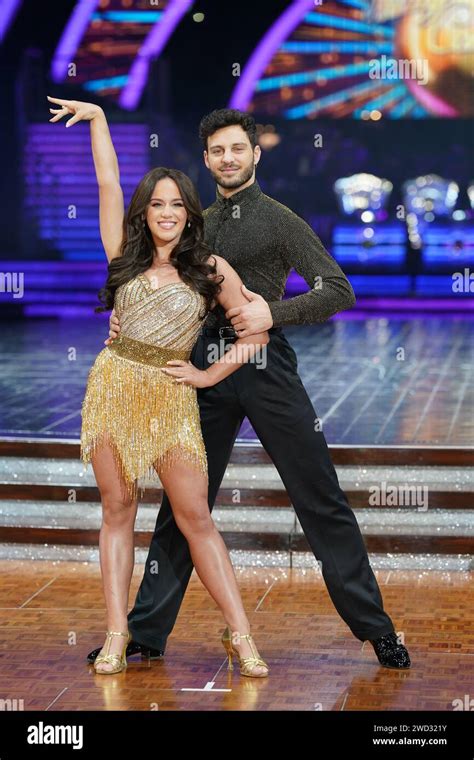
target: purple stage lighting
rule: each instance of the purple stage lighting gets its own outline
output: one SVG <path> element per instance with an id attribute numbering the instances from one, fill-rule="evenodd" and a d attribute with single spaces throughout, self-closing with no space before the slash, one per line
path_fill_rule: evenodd
<path id="1" fill-rule="evenodd" d="M 19 9 L 22 0 L 1 0 L 0 5 L 0 42 L 3 41 L 10 26 L 15 16 Z"/>
<path id="2" fill-rule="evenodd" d="M 67 69 L 69 64 L 73 59 L 79 44 L 92 14 L 96 9 L 100 0 L 79 0 L 66 26 L 52 61 L 52 68 L 51 73 L 53 81 L 58 82 L 63 81 L 67 74 Z"/>
<path id="3" fill-rule="evenodd" d="M 232 95 L 229 107 L 243 110 L 247 109 L 254 92 L 255 82 L 259 80 L 274 53 L 299 24 L 305 13 L 314 8 L 314 0 L 295 0 L 281 15 L 264 36 L 250 58 Z"/>
<path id="4" fill-rule="evenodd" d="M 119 102 L 124 109 L 132 110 L 137 107 L 144 87 L 146 83 L 151 59 L 159 56 L 182 17 L 193 4 L 195 0 L 175 0 L 165 10 L 161 19 L 153 28 L 138 53 L 131 67 L 128 81 L 122 91 Z"/>
<path id="5" fill-rule="evenodd" d="M 137 107 L 148 78 L 151 61 L 159 56 L 183 16 L 194 4 L 194 0 L 170 0 L 156 12 L 147 11 L 117 10 L 98 12 L 99 0 L 78 0 L 64 31 L 52 60 L 51 73 L 53 81 L 62 83 L 67 77 L 69 64 L 77 59 L 82 61 L 81 77 L 76 81 L 89 91 L 113 94 L 122 108 L 132 110 Z M 89 56 L 93 59 L 89 72 L 87 56 L 88 45 L 97 51 L 98 40 L 96 26 L 105 25 L 103 33 L 108 45 L 103 61 L 96 62 L 97 54 Z M 114 46 L 119 39 L 125 44 L 127 34 L 131 35 L 128 45 L 129 52 L 126 57 L 121 53 L 114 54 Z M 101 63 L 107 68 L 107 75 L 96 76 Z M 137 35 L 136 25 L 142 25 L 143 35 Z M 96 29 L 96 37 L 92 32 Z"/>

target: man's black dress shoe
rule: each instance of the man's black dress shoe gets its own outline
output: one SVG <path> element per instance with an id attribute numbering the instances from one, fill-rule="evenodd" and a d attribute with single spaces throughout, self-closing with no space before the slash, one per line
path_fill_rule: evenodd
<path id="1" fill-rule="evenodd" d="M 405 646 L 399 643 L 396 632 L 392 632 L 370 641 L 375 651 L 377 657 L 380 663 L 383 667 L 395 669 L 406 669 L 410 668 L 411 663 L 409 655 Z"/>
<path id="2" fill-rule="evenodd" d="M 164 655 L 164 650 L 151 648 L 146 645 L 143 645 L 137 642 L 132 639 L 129 643 L 126 650 L 126 656 L 129 657 L 139 653 L 143 659 L 148 659 L 153 660 L 162 658 Z M 92 650 L 87 656 L 87 661 L 90 663 L 94 663 L 102 648 L 102 647 Z"/>

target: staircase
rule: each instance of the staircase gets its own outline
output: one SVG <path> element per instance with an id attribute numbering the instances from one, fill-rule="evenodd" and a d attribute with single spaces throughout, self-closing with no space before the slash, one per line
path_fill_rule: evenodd
<path id="1" fill-rule="evenodd" d="M 67 261 L 104 261 L 104 254 L 99 231 L 98 206 L 98 191 L 91 149 L 89 124 L 83 123 L 66 130 L 62 124 L 30 123 L 28 127 L 24 158 L 25 194 L 25 218 L 30 221 L 38 240 L 43 241 L 44 251 L 56 252 L 57 258 Z M 144 124 L 110 124 L 111 134 L 120 165 L 120 180 L 127 205 L 136 186 L 150 168 L 149 145 L 149 127 Z"/>
<path id="2" fill-rule="evenodd" d="M 356 514 L 374 567 L 383 569 L 464 570 L 473 568 L 474 540 L 473 458 L 471 449 L 432 449 L 379 447 L 372 448 L 332 447 L 332 453 L 340 482 Z M 11 440 L 0 441 L 0 558 L 60 559 L 97 561 L 101 510 L 99 496 L 91 467 L 85 469 L 79 459 L 78 441 Z M 213 516 L 237 566 L 312 567 L 316 564 L 277 471 L 261 446 L 238 441 L 219 492 Z M 147 490 L 139 508 L 136 526 L 137 561 L 144 561 L 153 532 L 162 491 L 157 487 Z"/>

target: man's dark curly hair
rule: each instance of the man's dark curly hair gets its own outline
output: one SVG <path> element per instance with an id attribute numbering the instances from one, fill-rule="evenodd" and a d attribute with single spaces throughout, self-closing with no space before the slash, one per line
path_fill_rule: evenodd
<path id="1" fill-rule="evenodd" d="M 229 126 L 239 125 L 248 135 L 252 149 L 257 145 L 257 132 L 255 120 L 249 113 L 234 109 L 217 109 L 202 118 L 199 127 L 199 136 L 203 144 L 206 151 L 208 146 L 207 141 L 210 136 L 220 129 Z"/>

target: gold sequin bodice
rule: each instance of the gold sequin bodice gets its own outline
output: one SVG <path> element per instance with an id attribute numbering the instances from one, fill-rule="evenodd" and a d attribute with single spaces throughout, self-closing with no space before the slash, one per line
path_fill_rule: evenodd
<path id="1" fill-rule="evenodd" d="M 115 295 L 114 307 L 121 324 L 121 336 L 156 346 L 190 352 L 196 340 L 206 314 L 204 297 L 183 282 L 167 284 L 158 288 L 153 288 L 147 277 L 142 273 L 118 288 Z"/>
<path id="2" fill-rule="evenodd" d="M 115 311 L 120 320 L 121 330 L 119 337 L 99 353 L 89 373 L 87 388 L 82 408 L 81 457 L 85 464 L 91 462 L 94 454 L 104 443 L 111 446 L 124 489 L 124 498 L 135 497 L 138 479 L 143 477 L 153 480 L 161 469 L 179 460 L 194 465 L 207 477 L 207 458 L 201 429 L 196 387 L 178 382 L 160 370 L 168 360 L 188 361 L 207 312 L 204 297 L 182 281 L 168 284 L 155 289 L 144 274 L 140 274 L 117 289 L 114 301 Z"/>

